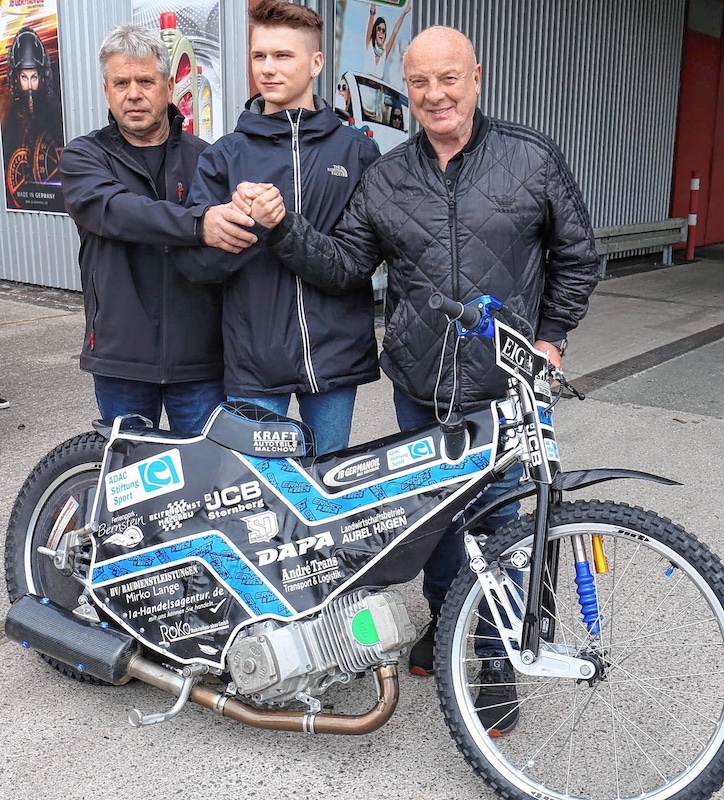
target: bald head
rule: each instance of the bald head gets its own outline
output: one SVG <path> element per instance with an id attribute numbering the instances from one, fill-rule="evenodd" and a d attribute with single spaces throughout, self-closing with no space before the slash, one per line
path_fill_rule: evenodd
<path id="1" fill-rule="evenodd" d="M 410 59 L 414 60 L 421 53 L 426 53 L 436 58 L 449 55 L 466 67 L 473 68 L 477 60 L 471 40 L 462 33 L 454 28 L 443 26 L 434 26 L 424 30 L 412 39 L 403 56 L 403 70 L 406 76 L 407 66 Z"/>
<path id="2" fill-rule="evenodd" d="M 404 54 L 403 69 L 411 111 L 424 130 L 430 142 L 438 154 L 441 167 L 448 163 L 446 159 L 462 149 L 472 135 L 474 115 L 481 86 L 481 67 L 477 62 L 471 41 L 459 31 L 448 27 L 436 26 L 423 31 L 414 38 Z"/>

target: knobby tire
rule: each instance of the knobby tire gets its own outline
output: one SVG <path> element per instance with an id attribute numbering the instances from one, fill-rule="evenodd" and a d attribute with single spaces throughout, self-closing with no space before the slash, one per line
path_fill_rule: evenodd
<path id="1" fill-rule="evenodd" d="M 724 783 L 724 575 L 720 561 L 696 538 L 672 522 L 645 510 L 611 502 L 584 501 L 555 506 L 551 513 L 551 540 L 560 540 L 557 585 L 547 569 L 545 581 L 552 593 L 549 611 L 555 620 L 554 641 L 572 654 L 587 653 L 593 642 L 582 619 L 574 577 L 572 535 L 583 534 L 591 561 L 590 534 L 601 534 L 609 569 L 594 576 L 602 618 L 603 678 L 592 682 L 515 674 L 520 716 L 514 729 L 505 736 L 488 736 L 476 713 L 481 662 L 474 648 L 478 618 L 486 612 L 481 586 L 471 570 L 463 569 L 448 593 L 437 630 L 435 668 L 440 703 L 454 741 L 470 765 L 500 796 L 508 798 L 592 798 L 599 800 L 637 797 L 649 800 L 693 800 L 708 797 Z M 503 554 L 530 546 L 534 526 L 531 515 L 502 528 L 481 547 L 489 565 Z M 524 572 L 523 593 L 527 591 L 528 572 Z"/>

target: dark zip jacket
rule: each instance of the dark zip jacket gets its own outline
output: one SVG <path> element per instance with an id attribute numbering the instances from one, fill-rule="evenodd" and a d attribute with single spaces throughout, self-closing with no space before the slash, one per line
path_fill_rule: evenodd
<path id="1" fill-rule="evenodd" d="M 457 158 L 461 160 L 443 175 L 435 158 L 426 148 L 422 132 L 380 158 L 365 174 L 331 238 L 321 236 L 298 214 L 288 214 L 269 236 L 270 246 L 295 272 L 324 291 L 346 291 L 367 280 L 381 260 L 388 262 L 386 325 L 381 366 L 399 388 L 419 403 L 431 406 L 435 398 L 468 409 L 505 394 L 506 376 L 495 365 L 490 343 L 474 336 L 461 338 L 456 370 L 453 356 L 454 336 L 445 337 L 447 318 L 427 306 L 434 290 L 466 304 L 482 294 L 496 295 L 511 310 L 528 321 L 538 339 L 555 342 L 573 329 L 584 315 L 597 278 L 597 260 L 593 234 L 584 200 L 559 149 L 548 137 L 525 126 L 484 118 L 477 110 L 473 140 Z M 438 369 L 445 340 L 444 367 L 438 384 Z"/>
<path id="2" fill-rule="evenodd" d="M 223 373 L 220 287 L 192 284 L 173 266 L 187 254 L 186 246 L 201 244 L 200 218 L 206 206 L 186 208 L 184 204 L 199 156 L 207 143 L 181 131 L 182 116 L 170 105 L 170 134 L 166 144 L 165 179 L 166 201 L 158 199 L 156 188 L 145 166 L 134 159 L 124 145 L 124 140 L 112 116 L 109 126 L 73 140 L 63 149 L 60 164 L 62 188 L 67 210 L 76 223 L 80 238 L 79 260 L 87 326 L 80 361 L 80 368 L 99 375 L 158 383 L 182 382 L 220 378 Z"/>
<path id="3" fill-rule="evenodd" d="M 372 290 L 369 278 L 338 297 L 324 292 L 294 276 L 266 246 L 267 231 L 256 225 L 259 242 L 236 256 L 208 249 L 193 252 L 181 268 L 192 280 L 225 280 L 223 332 L 225 363 L 225 390 L 228 395 L 254 397 L 295 392 L 314 393 L 375 381 L 379 376 Z M 303 214 L 312 226 L 326 233 L 336 222 L 365 169 L 380 155 L 371 140 L 341 123 L 331 108 L 317 97 L 315 111 L 297 109 L 263 115 L 263 100 L 254 98 L 240 117 L 234 132 L 220 139 L 202 154 L 190 194 L 190 203 L 208 205 L 227 201 L 238 183 L 244 181 L 273 183 L 280 189 L 287 207 Z"/>

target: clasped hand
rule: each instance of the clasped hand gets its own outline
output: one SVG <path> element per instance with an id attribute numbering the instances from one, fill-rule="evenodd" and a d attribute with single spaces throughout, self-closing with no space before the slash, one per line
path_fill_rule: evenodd
<path id="1" fill-rule="evenodd" d="M 238 210 L 252 218 L 255 222 L 268 229 L 276 227 L 285 216 L 286 210 L 283 198 L 278 188 L 271 183 L 261 183 L 243 182 L 238 184 L 232 198 L 231 202 Z"/>

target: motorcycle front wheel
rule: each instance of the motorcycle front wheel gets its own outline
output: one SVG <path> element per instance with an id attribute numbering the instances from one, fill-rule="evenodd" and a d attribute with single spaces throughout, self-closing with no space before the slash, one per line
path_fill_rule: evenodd
<path id="1" fill-rule="evenodd" d="M 721 561 L 684 529 L 650 512 L 620 504 L 594 501 L 561 504 L 551 510 L 550 538 L 557 553 L 557 569 L 545 568 L 544 612 L 551 617 L 552 646 L 567 653 L 590 658 L 598 666 L 593 681 L 515 674 L 518 721 L 507 735 L 488 736 L 477 709 L 486 703 L 477 623 L 488 612 L 482 588 L 472 570 L 463 569 L 452 586 L 442 611 L 436 638 L 435 671 L 443 714 L 456 744 L 473 769 L 499 794 L 507 798 L 582 798 L 598 800 L 707 798 L 724 783 L 724 577 Z M 590 561 L 593 537 L 598 537 L 607 561 L 593 571 L 600 618 L 600 634 L 591 633 L 583 619 L 575 580 L 574 545 L 583 541 Z M 488 565 L 515 551 L 530 552 L 534 522 L 529 515 L 501 529 L 481 546 Z M 522 590 L 525 599 L 529 572 L 524 570 Z"/>
<path id="2" fill-rule="evenodd" d="M 107 439 L 96 433 L 87 433 L 74 437 L 59 445 L 42 459 L 27 478 L 15 502 L 8 525 L 5 548 L 5 571 L 8 593 L 11 603 L 28 593 L 47 598 L 68 610 L 78 608 L 82 586 L 71 576 L 66 576 L 56 569 L 50 557 L 38 553 L 36 548 L 52 546 L 51 533 L 56 543 L 62 533 L 81 528 L 89 521 Z M 43 659 L 60 672 L 80 681 L 99 683 L 98 679 L 43 654 Z"/>

